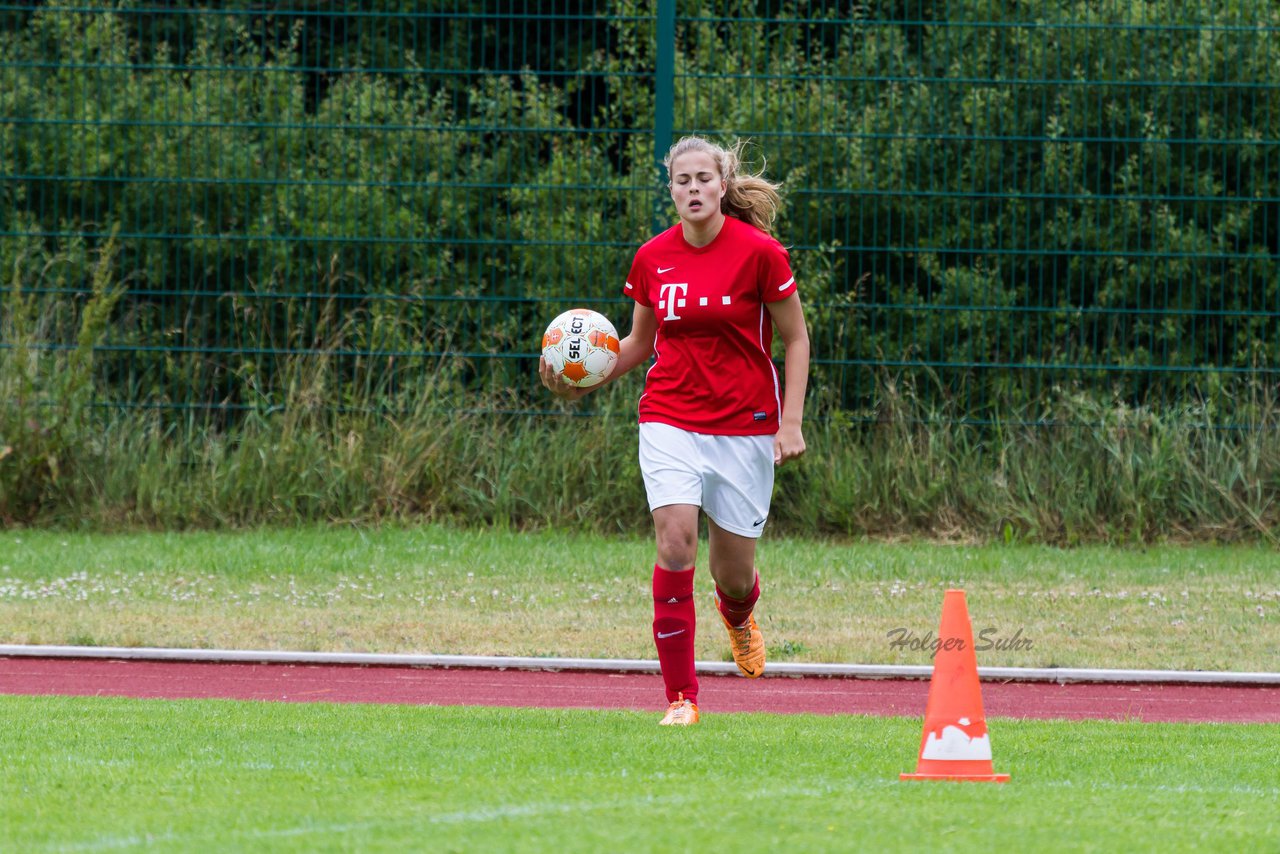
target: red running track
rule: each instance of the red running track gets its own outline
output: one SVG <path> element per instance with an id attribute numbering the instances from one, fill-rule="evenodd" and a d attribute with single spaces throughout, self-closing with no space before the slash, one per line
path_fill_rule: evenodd
<path id="1" fill-rule="evenodd" d="M 666 707 L 661 680 L 657 674 L 547 671 L 188 662 L 0 657 L 0 694 L 98 696 L 149 698 L 219 698 L 300 702 L 341 702 L 658 710 Z M 1280 722 L 1280 686 L 1212 686 L 1197 684 L 985 683 L 982 690 L 987 717 L 1126 720 L 1180 722 Z M 928 692 L 928 681 L 810 677 L 749 680 L 736 676 L 702 675 L 699 703 L 704 712 L 771 712 L 923 716 Z"/>

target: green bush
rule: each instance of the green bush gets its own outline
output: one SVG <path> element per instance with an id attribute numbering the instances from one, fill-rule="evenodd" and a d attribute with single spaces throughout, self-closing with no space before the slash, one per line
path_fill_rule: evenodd
<path id="1" fill-rule="evenodd" d="M 0 126 L 0 158 L 15 177 L 0 198 L 0 264 L 12 271 L 33 236 L 49 249 L 74 236 L 91 248 L 115 227 L 121 232 L 116 278 L 129 284 L 109 338 L 117 383 L 102 396 L 140 403 L 242 409 L 279 396 L 280 341 L 313 337 L 326 300 L 371 319 L 365 346 L 376 353 L 446 352 L 432 333 L 442 328 L 477 391 L 522 385 L 540 323 L 572 302 L 593 302 L 622 320 L 629 308 L 617 291 L 633 250 L 657 222 L 669 221 L 647 131 L 654 124 L 654 24 L 648 4 L 619 3 L 610 18 L 570 14 L 555 24 L 457 14 L 403 16 L 404 4 L 384 3 L 372 14 L 343 18 L 323 4 L 300 4 L 293 14 L 173 14 L 121 4 L 49 4 L 5 17 L 0 103 L 21 122 Z M 1079 1 L 997 7 L 984 0 L 953 0 L 945 5 L 874 3 L 862 8 L 777 3 L 711 2 L 681 5 L 677 30 L 675 131 L 750 137 L 789 190 L 782 234 L 805 286 L 824 404 L 864 414 L 875 410 L 873 370 L 886 365 L 974 420 L 1033 410 L 1056 383 L 1118 395 L 1135 406 L 1192 400 L 1227 407 L 1239 379 L 1280 359 L 1275 231 L 1277 174 L 1264 142 L 1280 136 L 1280 105 L 1263 40 L 1280 15 L 1269 3 L 1157 0 L 1104 7 Z M 419 328 L 407 341 L 384 337 L 373 325 L 382 316 Z M 244 373 L 252 372 L 257 397 L 244 397 Z"/>

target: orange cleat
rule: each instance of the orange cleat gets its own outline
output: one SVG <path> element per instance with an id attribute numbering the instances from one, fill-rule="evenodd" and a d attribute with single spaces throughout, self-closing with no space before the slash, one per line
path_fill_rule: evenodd
<path id="1" fill-rule="evenodd" d="M 683 693 L 679 693 L 677 701 L 671 703 L 660 724 L 664 726 L 688 726 L 698 723 L 700 717 L 697 705 L 691 701 L 683 699 Z"/>
<path id="2" fill-rule="evenodd" d="M 719 610 L 717 605 L 717 611 L 728 632 L 734 661 L 743 675 L 749 678 L 757 678 L 763 674 L 766 661 L 765 645 L 762 634 L 753 615 L 749 617 L 746 625 L 741 627 L 733 627 Z"/>

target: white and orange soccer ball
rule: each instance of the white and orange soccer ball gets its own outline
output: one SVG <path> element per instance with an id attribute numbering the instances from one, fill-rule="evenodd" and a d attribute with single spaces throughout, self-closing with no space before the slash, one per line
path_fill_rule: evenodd
<path id="1" fill-rule="evenodd" d="M 560 314 L 548 326 L 542 338 L 542 354 L 550 366 L 570 383 L 579 387 L 592 387 L 604 381 L 615 367 L 620 347 L 616 329 L 605 316 L 593 310 L 582 308 L 575 308 Z"/>

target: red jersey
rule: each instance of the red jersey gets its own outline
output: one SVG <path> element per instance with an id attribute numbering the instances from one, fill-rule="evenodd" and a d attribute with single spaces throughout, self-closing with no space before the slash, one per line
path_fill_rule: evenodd
<path id="1" fill-rule="evenodd" d="M 658 322 L 654 361 L 647 374 L 639 406 L 639 422 L 662 422 L 693 432 L 724 435 L 762 435 L 779 431 L 781 402 L 778 374 L 771 359 L 773 324 L 764 303 L 785 299 L 796 289 L 787 251 L 773 236 L 728 215 L 722 229 L 706 247 L 694 247 L 685 240 L 680 223 L 647 241 L 637 252 L 623 292 L 654 311 Z"/>

